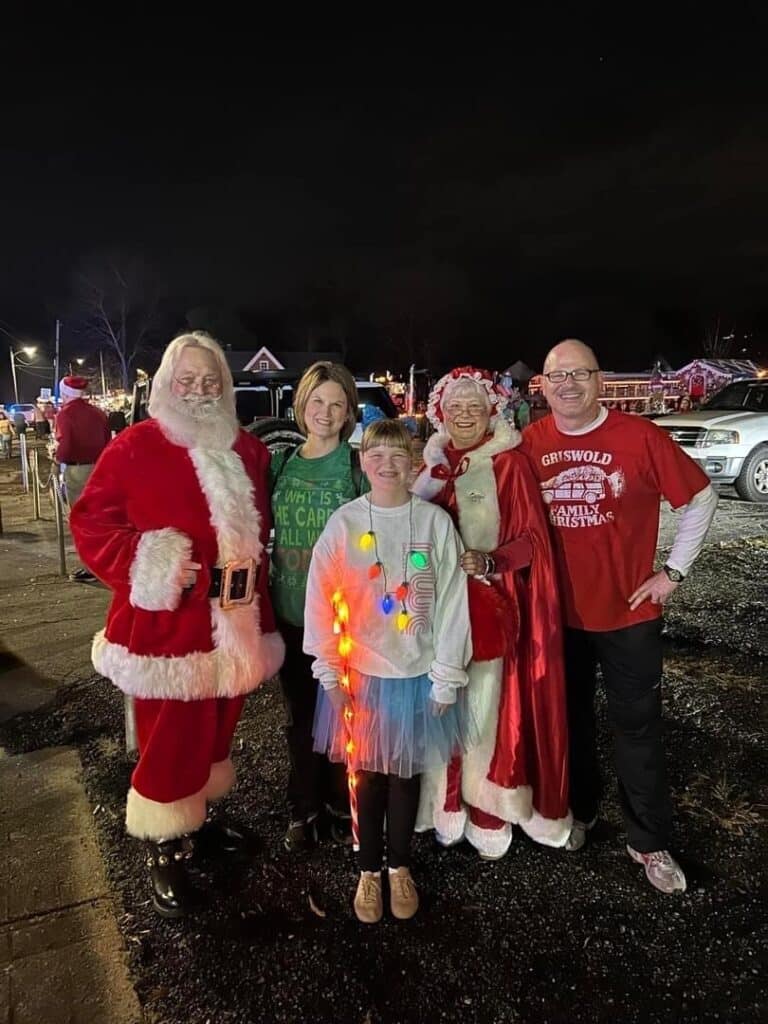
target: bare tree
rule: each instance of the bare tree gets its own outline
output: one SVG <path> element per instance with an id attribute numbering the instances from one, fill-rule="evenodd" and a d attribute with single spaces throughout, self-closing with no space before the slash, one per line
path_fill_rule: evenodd
<path id="1" fill-rule="evenodd" d="M 124 254 L 106 253 L 92 256 L 76 274 L 77 305 L 74 318 L 74 332 L 81 336 L 90 350 L 105 349 L 115 360 L 122 387 L 127 390 L 140 355 L 150 347 L 160 323 L 158 290 L 149 270 L 141 260 Z"/>

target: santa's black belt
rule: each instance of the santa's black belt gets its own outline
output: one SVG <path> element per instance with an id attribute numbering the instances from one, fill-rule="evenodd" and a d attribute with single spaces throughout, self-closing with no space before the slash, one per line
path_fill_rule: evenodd
<path id="1" fill-rule="evenodd" d="M 256 572 L 256 562 L 252 559 L 245 559 L 226 563 L 222 568 L 215 567 L 211 569 L 211 584 L 209 590 L 209 598 L 218 598 L 222 608 L 227 608 L 238 605 L 252 603 L 254 595 Z"/>

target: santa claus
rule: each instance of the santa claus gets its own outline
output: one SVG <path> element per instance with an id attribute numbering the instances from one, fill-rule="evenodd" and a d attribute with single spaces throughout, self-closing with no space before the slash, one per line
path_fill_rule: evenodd
<path id="1" fill-rule="evenodd" d="M 508 851 L 514 823 L 519 825 L 536 841 L 555 848 L 566 844 L 572 821 L 568 806 L 567 737 L 560 606 L 551 545 L 539 490 L 525 457 L 515 451 L 521 437 L 501 415 L 506 401 L 487 371 L 462 366 L 441 379 L 431 393 L 427 413 L 436 430 L 424 449 L 425 467 L 416 480 L 413 492 L 448 509 L 466 546 L 461 565 L 468 576 L 474 658 L 469 668 L 468 701 L 480 731 L 480 744 L 442 770 L 424 775 L 417 829 L 435 828 L 438 841 L 447 847 L 467 838 L 484 859 L 499 859 Z"/>
<path id="2" fill-rule="evenodd" d="M 185 871 L 195 845 L 190 837 L 231 850 L 238 846 L 238 833 L 206 820 L 208 804 L 228 794 L 236 779 L 229 748 L 246 694 L 277 673 L 285 650 L 275 625 L 267 590 L 266 546 L 270 525 L 267 479 L 269 456 L 263 443 L 237 426 L 231 373 L 221 348 L 210 336 L 197 332 L 176 337 L 166 349 L 153 384 L 148 408 L 153 418 L 125 430 L 105 449 L 71 515 L 71 529 L 82 560 L 113 592 L 105 629 L 95 636 L 92 654 L 94 667 L 134 700 L 139 753 L 127 800 L 126 825 L 130 835 L 147 840 L 154 906 L 161 916 L 180 917 L 195 897 Z"/>

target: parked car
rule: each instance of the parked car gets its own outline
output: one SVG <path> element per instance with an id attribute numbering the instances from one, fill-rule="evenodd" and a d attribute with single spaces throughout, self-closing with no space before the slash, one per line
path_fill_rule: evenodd
<path id="1" fill-rule="evenodd" d="M 654 420 L 665 431 L 697 462 L 715 484 L 733 484 L 742 499 L 753 502 L 768 503 L 768 379 L 734 381 L 714 395 L 699 410 L 665 416 Z"/>
<path id="2" fill-rule="evenodd" d="M 297 371 L 282 370 L 234 374 L 234 382 L 237 414 L 241 425 L 264 441 L 270 451 L 303 443 L 304 439 L 296 424 L 292 406 L 295 387 L 302 374 Z M 359 402 L 356 428 L 350 440 L 352 447 L 359 447 L 362 435 L 362 411 L 366 404 L 374 405 L 383 411 L 387 418 L 396 418 L 397 411 L 386 389 L 380 384 L 364 380 L 356 380 Z M 147 418 L 147 403 L 151 386 L 151 378 L 144 377 L 134 384 L 130 422 L 135 423 Z"/>
<path id="3" fill-rule="evenodd" d="M 34 422 L 34 418 L 35 404 L 20 403 L 10 405 L 6 409 L 6 413 L 12 421 L 17 411 L 22 413 L 27 423 L 31 426 Z"/>

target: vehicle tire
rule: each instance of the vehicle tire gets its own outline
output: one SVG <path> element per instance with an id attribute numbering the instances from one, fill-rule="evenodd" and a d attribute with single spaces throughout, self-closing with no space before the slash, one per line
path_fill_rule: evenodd
<path id="1" fill-rule="evenodd" d="M 304 443 L 306 439 L 295 424 L 289 420 L 267 419 L 262 419 L 254 421 L 245 428 L 261 440 L 271 452 L 288 447 L 292 448 Z"/>
<path id="2" fill-rule="evenodd" d="M 760 503 L 768 503 L 768 445 L 760 445 L 749 454 L 735 483 L 735 487 L 739 495 L 743 500 Z"/>

